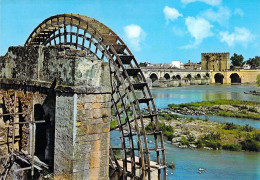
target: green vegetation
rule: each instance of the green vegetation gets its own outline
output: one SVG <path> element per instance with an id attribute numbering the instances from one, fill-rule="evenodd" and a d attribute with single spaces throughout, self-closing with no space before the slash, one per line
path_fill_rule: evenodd
<path id="1" fill-rule="evenodd" d="M 244 150 L 255 151 L 260 152 L 260 142 L 253 139 L 248 139 L 246 140 L 242 142 L 241 141 L 242 149 Z"/>
<path id="2" fill-rule="evenodd" d="M 114 120 L 110 122 L 110 128 L 114 128 L 118 125 L 117 120 Z"/>
<path id="3" fill-rule="evenodd" d="M 186 138 L 182 137 L 181 142 L 180 141 L 181 145 L 184 145 L 189 146 L 189 142 L 190 141 L 186 140 Z"/>
<path id="4" fill-rule="evenodd" d="M 174 139 L 173 131 L 173 127 L 169 125 L 167 125 L 164 123 L 159 123 L 159 130 L 163 132 L 163 134 L 167 139 L 167 140 L 171 141 L 172 139 L 173 137 Z M 153 127 L 151 123 L 148 125 L 147 125 L 145 129 L 147 129 L 145 130 L 149 132 L 153 131 Z"/>
<path id="5" fill-rule="evenodd" d="M 198 148 L 206 146 L 206 147 L 210 147 L 214 149 L 223 149 L 233 151 L 247 150 L 250 151 L 260 151 L 260 130 L 252 127 L 247 124 L 243 126 L 236 125 L 232 123 L 224 123 L 221 127 L 216 129 L 212 132 L 197 140 L 195 144 L 199 147 Z"/>
<path id="6" fill-rule="evenodd" d="M 230 59 L 233 66 L 242 66 L 243 64 L 244 57 L 241 55 L 237 55 L 239 54 L 234 53 L 233 57 L 232 55 Z"/>
<path id="7" fill-rule="evenodd" d="M 223 144 L 222 149 L 226 150 L 235 151 L 241 151 L 242 147 L 241 145 L 229 144 L 231 145 L 224 145 Z"/>
<path id="8" fill-rule="evenodd" d="M 169 104 L 168 106 L 169 108 L 180 107 L 197 107 L 202 106 L 207 107 L 211 107 L 215 105 L 231 105 L 233 106 L 242 105 L 246 106 L 244 105 L 255 106 L 260 105 L 260 103 L 256 102 L 247 101 L 237 100 L 223 100 L 219 99 L 219 100 L 206 101 L 198 102 L 194 102 L 182 104 L 177 105 L 173 104 Z"/>
<path id="9" fill-rule="evenodd" d="M 260 66 L 260 57 L 258 56 L 253 57 L 255 58 L 248 58 L 250 59 L 245 62 L 251 66 L 251 69 L 253 69 Z"/>
<path id="10" fill-rule="evenodd" d="M 260 115 L 254 106 L 260 106 L 259 102 L 244 101 L 238 100 L 215 100 L 211 101 L 193 102 L 190 103 L 180 104 L 179 105 L 173 104 L 168 105 L 168 107 L 174 110 L 181 110 L 185 107 L 191 110 L 196 111 L 202 111 L 199 108 L 203 107 L 208 108 L 205 112 L 207 116 L 208 115 L 212 115 L 212 114 L 226 117 L 247 118 L 251 119 L 260 120 Z M 228 109 L 224 110 L 219 107 L 221 105 L 227 105 L 235 107 L 234 108 L 234 109 L 239 109 L 235 111 L 231 109 Z"/>
<path id="11" fill-rule="evenodd" d="M 172 120 L 179 118 L 181 116 L 174 114 L 170 114 L 162 113 L 164 114 L 159 114 L 159 119 L 165 120 L 169 120 L 167 121 Z"/>
<path id="12" fill-rule="evenodd" d="M 221 111 L 216 112 L 216 115 L 227 117 L 231 117 L 242 118 L 247 118 L 251 119 L 260 120 L 260 114 L 255 114 L 249 113 L 245 111 L 240 113 L 239 111 L 238 113 L 226 111 L 221 110 Z"/>
<path id="13" fill-rule="evenodd" d="M 114 156 L 115 154 L 116 159 L 121 159 L 121 152 L 122 154 L 121 150 L 113 150 Z"/>
<path id="14" fill-rule="evenodd" d="M 183 130 L 181 134 L 186 136 L 182 137 L 179 143 L 183 146 L 190 146 L 190 144 L 195 144 L 199 148 L 205 147 L 209 147 L 215 149 L 221 149 L 233 151 L 239 151 L 243 150 L 250 151 L 255 151 L 260 152 L 260 130 L 252 127 L 247 124 L 244 126 L 237 125 L 233 123 L 219 123 L 218 125 L 211 129 L 205 134 L 196 138 L 192 135 L 188 128 Z M 166 122 L 177 118 L 174 116 L 164 114 L 160 114 L 161 119 L 159 125 L 159 130 L 162 131 L 164 136 L 170 141 L 175 137 L 177 137 L 181 136 L 180 134 L 176 135 L 173 134 L 175 128 L 162 122 L 164 116 L 168 120 L 163 120 Z M 196 120 L 195 118 L 185 118 L 180 120 L 184 123 L 190 123 Z M 152 131 L 153 129 L 150 123 L 146 128 L 147 131 Z M 202 120 L 203 121 L 211 127 L 211 122 L 206 121 Z M 173 117 L 171 118 L 168 117 Z"/>
<path id="15" fill-rule="evenodd" d="M 220 133 L 215 133 L 211 132 L 211 133 L 206 135 L 201 139 L 202 141 L 202 145 L 204 144 L 205 146 L 210 147 L 214 149 L 220 149 L 221 147 L 220 137 L 221 137 Z"/>
<path id="16" fill-rule="evenodd" d="M 258 74 L 256 80 L 257 85 L 260 86 L 260 74 Z"/>

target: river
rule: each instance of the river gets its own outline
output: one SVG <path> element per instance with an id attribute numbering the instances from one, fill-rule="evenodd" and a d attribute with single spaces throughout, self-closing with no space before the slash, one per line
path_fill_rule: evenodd
<path id="1" fill-rule="evenodd" d="M 197 150 L 177 148 L 168 142 L 165 143 L 167 162 L 169 163 L 173 161 L 177 164 L 175 170 L 168 169 L 168 179 L 225 179 L 229 180 L 233 179 L 235 180 L 239 179 L 243 180 L 252 179 L 260 179 L 260 153 L 254 152 L 234 152 L 222 150 L 217 151 L 215 150 L 203 150 L 205 149 Z M 260 96 L 257 96 L 249 94 L 244 94 L 245 91 L 250 91 L 259 89 L 255 86 L 251 85 L 211 85 L 207 86 L 192 86 L 168 88 L 152 88 L 152 92 L 157 108 L 167 108 L 168 104 L 176 104 L 200 101 L 204 101 L 218 99 L 229 99 L 253 101 L 260 102 Z M 242 125 L 249 124 L 255 128 L 259 128 L 259 121 L 239 119 L 240 118 L 233 118 L 211 117 L 210 120 L 226 122 L 231 122 Z M 197 173 L 199 168 L 206 168 L 201 174 Z"/>
<path id="2" fill-rule="evenodd" d="M 178 87 L 168 88 L 153 88 L 151 89 L 157 108 L 167 108 L 168 104 L 177 104 L 193 102 L 207 101 L 211 100 L 220 99 L 245 100 L 250 101 L 255 101 L 260 102 L 260 96 L 253 95 L 249 94 L 244 94 L 244 92 L 249 91 L 258 90 L 260 89 L 253 85 L 199 85 L 195 86 Z"/>

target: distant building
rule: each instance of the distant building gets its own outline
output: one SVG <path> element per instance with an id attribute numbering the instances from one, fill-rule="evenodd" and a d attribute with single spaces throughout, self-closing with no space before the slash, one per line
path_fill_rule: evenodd
<path id="1" fill-rule="evenodd" d="M 228 52 L 224 53 L 201 53 L 201 69 L 204 70 L 209 70 L 218 71 L 229 70 L 230 68 L 230 53 Z"/>
<path id="2" fill-rule="evenodd" d="M 184 64 L 180 61 L 172 61 L 171 66 L 172 64 L 172 68 L 184 69 L 182 68 L 184 68 Z"/>
<path id="3" fill-rule="evenodd" d="M 201 69 L 201 63 L 192 63 L 189 59 L 188 63 L 184 64 L 184 68 L 186 69 L 199 70 Z"/>
<path id="4" fill-rule="evenodd" d="M 147 67 L 152 65 L 150 64 L 152 63 L 148 62 L 141 63 L 143 62 L 139 63 L 139 66 L 142 67 Z"/>
<path id="5" fill-rule="evenodd" d="M 251 69 L 251 66 L 250 65 L 245 63 L 243 66 L 243 69 Z"/>

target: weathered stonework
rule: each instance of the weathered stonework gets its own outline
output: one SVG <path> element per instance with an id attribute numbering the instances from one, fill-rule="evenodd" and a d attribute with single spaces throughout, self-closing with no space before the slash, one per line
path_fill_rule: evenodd
<path id="1" fill-rule="evenodd" d="M 0 95 L 5 93 L 5 89 L 13 89 L 18 92 L 27 92 L 20 97 L 24 99 L 29 92 L 34 98 L 30 102 L 33 107 L 38 104 L 42 106 L 43 116 L 37 117 L 47 119 L 50 125 L 46 127 L 46 141 L 45 151 L 49 164 L 53 164 L 54 175 L 55 179 L 109 179 L 109 156 L 111 105 L 111 95 L 110 74 L 108 65 L 93 56 L 86 55 L 86 52 L 69 48 L 65 46 L 30 46 L 26 47 L 10 47 L 6 55 L 0 58 Z M 10 144 L 6 143 L 7 136 L 5 131 L 0 131 L 0 155 L 7 154 Z M 9 124 L 0 119 L 0 129 L 3 129 Z M 15 145 L 16 150 L 22 150 L 18 148 L 28 147 L 26 145 L 22 146 Z M 23 143 L 28 145 L 30 138 L 27 138 Z M 29 132 L 28 126 L 23 132 Z M 17 127 L 18 134 L 21 127 Z M 21 140 L 18 138 L 17 143 L 19 144 Z M 4 99 L 0 96 L 0 100 Z M 29 150 L 25 148 L 29 153 Z"/>
<path id="2" fill-rule="evenodd" d="M 209 70 L 218 71 L 229 70 L 230 68 L 230 61 L 229 56 L 230 58 L 230 53 L 201 53 L 201 69 L 204 70 Z"/>

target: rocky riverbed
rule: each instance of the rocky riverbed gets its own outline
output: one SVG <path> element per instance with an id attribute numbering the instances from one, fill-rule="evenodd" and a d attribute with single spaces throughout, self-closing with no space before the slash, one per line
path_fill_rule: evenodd
<path id="1" fill-rule="evenodd" d="M 188 120 L 184 118 L 179 118 L 178 120 L 174 121 L 161 121 L 164 123 L 173 127 L 174 127 L 174 134 L 173 132 L 174 137 L 172 138 L 171 143 L 176 146 L 182 148 L 188 148 L 186 147 L 193 148 L 197 148 L 197 145 L 194 143 L 196 142 L 200 139 L 204 137 L 205 137 L 205 135 L 209 134 L 214 131 L 214 129 L 221 127 L 221 123 L 212 122 L 200 120 Z M 204 148 L 212 149 L 213 148 L 205 147 Z"/>
<path id="2" fill-rule="evenodd" d="M 168 112 L 173 113 L 177 113 L 187 115 L 216 115 L 228 117 L 233 117 L 246 118 L 251 119 L 260 120 L 260 104 L 256 104 L 254 105 L 250 104 L 246 104 L 246 100 L 245 103 L 237 104 L 222 104 L 218 105 L 217 103 L 215 106 L 213 101 L 210 105 L 206 105 L 202 103 L 190 103 L 177 105 L 173 104 L 169 106 Z"/>

